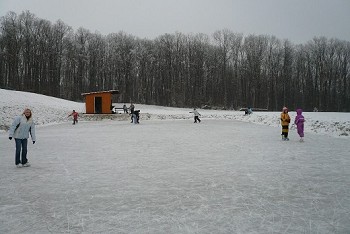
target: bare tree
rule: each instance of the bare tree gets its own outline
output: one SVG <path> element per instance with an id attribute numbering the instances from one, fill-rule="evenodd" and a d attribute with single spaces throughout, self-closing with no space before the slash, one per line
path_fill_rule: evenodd
<path id="1" fill-rule="evenodd" d="M 316 37 L 305 44 L 294 45 L 288 40 L 280 40 L 273 36 L 236 34 L 226 29 L 217 31 L 210 37 L 204 34 L 186 35 L 179 33 L 161 35 L 154 40 L 140 39 L 122 32 L 110 34 L 106 36 L 80 28 L 75 32 L 67 25 L 60 20 L 53 24 L 27 11 L 18 15 L 12 11 L 0 18 L 0 87 L 29 91 L 75 100 L 81 100 L 81 93 L 85 92 L 110 89 L 119 89 L 122 94 L 119 101 L 126 102 L 130 101 L 169 106 L 191 107 L 205 104 L 218 107 L 237 108 L 244 106 L 260 107 L 278 111 L 284 104 L 292 108 L 302 107 L 308 111 L 317 106 L 320 110 L 331 111 L 350 111 L 350 42 L 322 37 Z"/>

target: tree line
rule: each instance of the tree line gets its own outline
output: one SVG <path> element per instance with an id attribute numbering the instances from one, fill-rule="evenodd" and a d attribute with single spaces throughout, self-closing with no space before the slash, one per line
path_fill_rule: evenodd
<path id="1" fill-rule="evenodd" d="M 154 39 L 143 39 L 121 32 L 104 35 L 81 28 L 75 31 L 69 26 L 60 20 L 54 23 L 37 17 L 28 11 L 18 14 L 11 12 L 0 18 L 0 87 L 33 92 L 76 101 L 82 101 L 81 93 L 114 89 L 120 90 L 119 101 L 179 107 L 200 107 L 204 105 L 223 108 L 235 108 L 246 107 L 265 108 L 269 110 L 279 110 L 285 105 L 292 109 L 300 107 L 310 111 L 315 107 L 323 111 L 350 111 L 350 42 L 322 37 L 316 37 L 304 44 L 293 44 L 288 40 L 280 40 L 274 36 L 262 35 L 242 35 L 226 29 L 216 31 L 213 35 L 176 33 L 161 35 Z"/>

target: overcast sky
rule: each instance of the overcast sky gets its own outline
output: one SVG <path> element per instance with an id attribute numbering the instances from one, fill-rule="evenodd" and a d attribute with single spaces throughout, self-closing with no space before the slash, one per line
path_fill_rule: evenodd
<path id="1" fill-rule="evenodd" d="M 204 33 L 209 35 L 218 30 L 227 29 L 244 35 L 255 34 L 273 35 L 280 39 L 288 39 L 294 43 L 304 43 L 316 36 L 322 36 L 350 41 L 350 0 L 0 0 L 0 16 L 4 16 L 10 11 L 20 14 L 23 10 L 28 10 L 40 18 L 46 19 L 54 23 L 60 19 L 75 30 L 81 27 L 88 29 L 92 32 L 99 32 L 104 35 L 121 31 L 142 38 L 153 39 L 161 34 L 179 32 L 187 34 L 192 33 Z"/>

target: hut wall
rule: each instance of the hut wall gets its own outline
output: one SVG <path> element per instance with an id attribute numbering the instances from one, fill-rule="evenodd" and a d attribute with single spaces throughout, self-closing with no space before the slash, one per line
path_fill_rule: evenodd
<path id="1" fill-rule="evenodd" d="M 98 94 L 89 94 L 85 96 L 86 109 L 86 113 L 89 114 L 93 114 L 101 112 L 101 114 L 108 114 L 112 113 L 111 108 L 111 98 L 112 94 L 110 93 L 100 93 Z M 98 101 L 100 97 L 101 103 L 101 107 L 98 107 Z"/>

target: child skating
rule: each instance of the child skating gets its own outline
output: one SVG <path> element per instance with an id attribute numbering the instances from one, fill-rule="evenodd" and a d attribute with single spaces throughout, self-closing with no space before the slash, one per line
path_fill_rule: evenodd
<path id="1" fill-rule="evenodd" d="M 290 117 L 288 113 L 288 109 L 287 107 L 283 107 L 281 115 L 281 120 L 282 132 L 281 136 L 282 134 L 282 140 L 287 141 L 289 140 L 288 135 L 290 121 Z"/>
<path id="2" fill-rule="evenodd" d="M 297 132 L 300 137 L 300 142 L 303 142 L 304 140 L 304 124 L 305 120 L 303 115 L 302 114 L 302 109 L 298 109 L 296 110 L 297 114 L 297 117 L 296 115 L 294 123 L 297 127 Z"/>
<path id="3" fill-rule="evenodd" d="M 71 116 L 73 117 L 73 124 L 74 126 L 77 122 L 78 124 L 78 115 L 79 117 L 78 111 L 77 113 L 74 109 L 72 113 L 68 115 L 68 117 Z"/>

